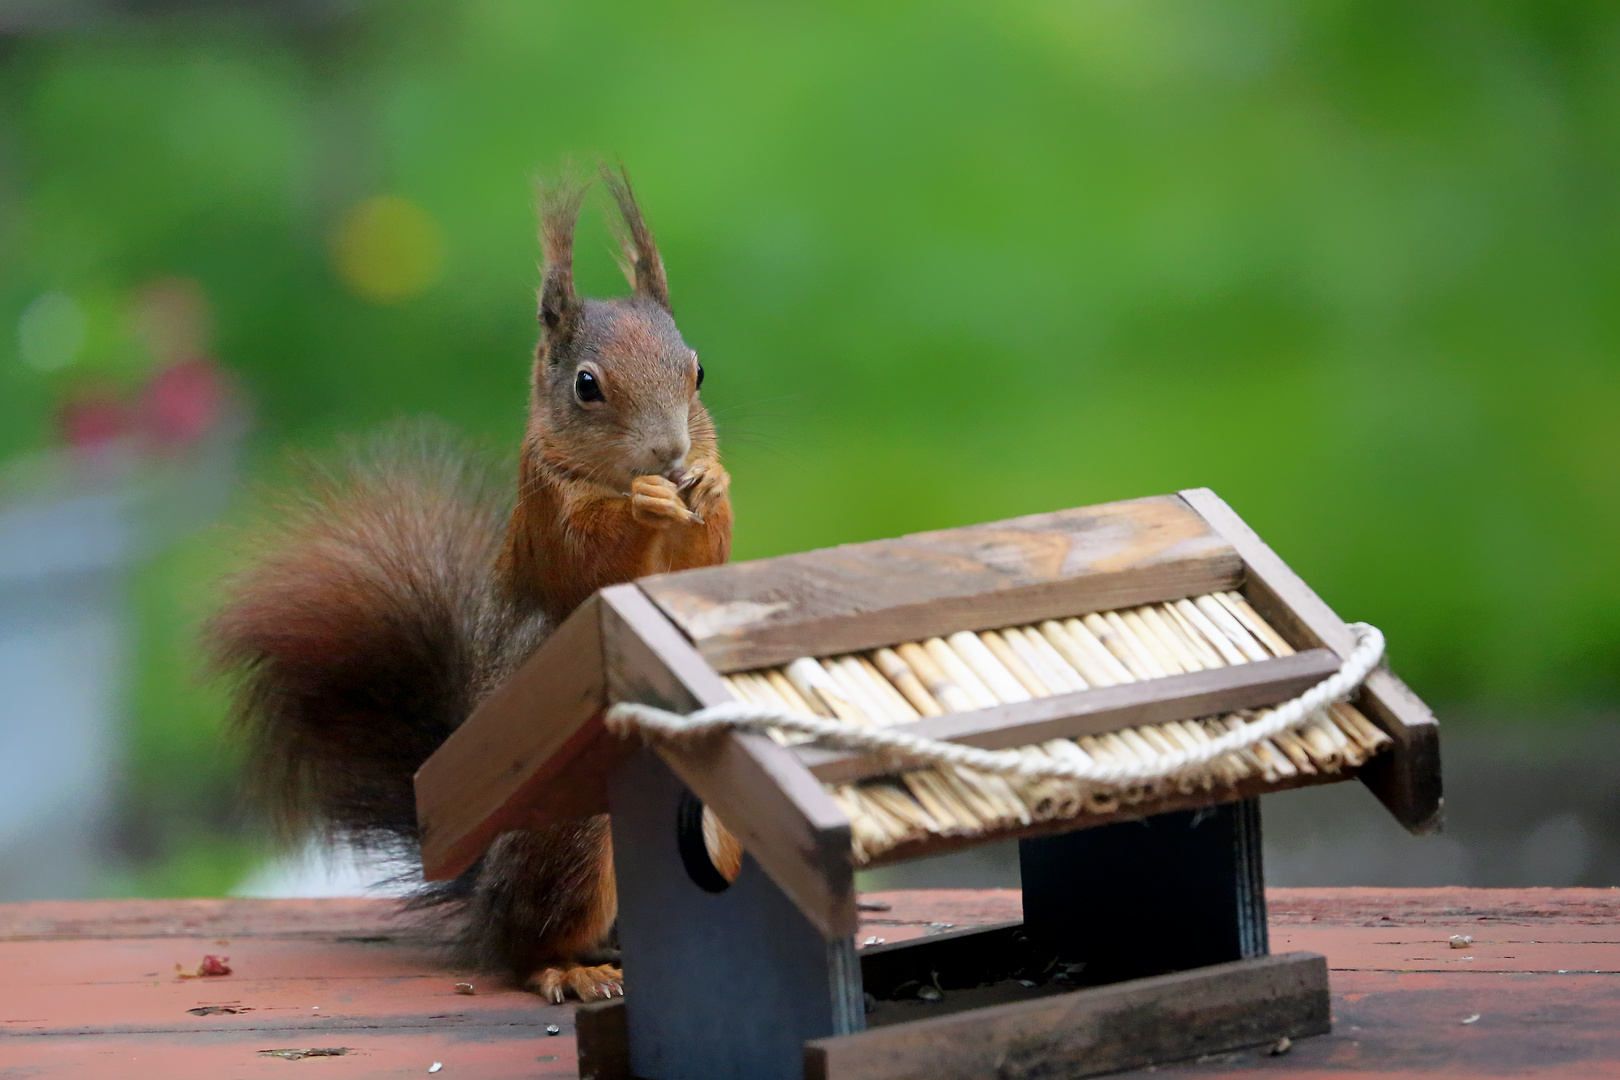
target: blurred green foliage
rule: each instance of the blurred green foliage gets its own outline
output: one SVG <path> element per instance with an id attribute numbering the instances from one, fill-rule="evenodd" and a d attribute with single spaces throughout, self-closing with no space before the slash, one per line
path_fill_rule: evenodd
<path id="1" fill-rule="evenodd" d="M 77 379 L 134 379 L 141 362 L 116 314 L 131 289 L 159 274 L 196 277 L 216 306 L 217 350 L 258 402 L 261 470 L 289 443 L 316 447 L 399 414 L 431 412 L 506 444 L 522 429 L 536 274 L 529 182 L 534 169 L 622 154 L 660 239 L 683 332 L 702 354 L 735 485 L 739 558 L 1208 484 L 1221 493 L 1341 612 L 1384 627 L 1398 668 L 1427 698 L 1535 705 L 1525 716 L 1620 695 L 1620 216 L 1620 10 L 1599 3 L 1192 0 L 820 5 L 418 0 L 305 23 L 195 14 L 9 42 L 0 75 L 0 317 L 13 321 L 48 290 L 77 298 L 90 324 L 81 358 L 58 372 L 24 365 L 11 333 L 0 340 L 0 456 L 47 441 L 51 403 Z M 187 680 L 198 580 L 217 569 L 212 543 L 196 543 L 143 572 L 137 780 L 154 806 L 187 787 L 187 763 L 214 754 L 219 701 Z M 379 304 L 343 284 L 330 247 L 354 208 L 377 195 L 403 196 L 433 222 L 437 281 L 416 295 Z M 592 219 L 582 233 L 579 276 L 588 292 L 621 291 L 604 232 Z"/>

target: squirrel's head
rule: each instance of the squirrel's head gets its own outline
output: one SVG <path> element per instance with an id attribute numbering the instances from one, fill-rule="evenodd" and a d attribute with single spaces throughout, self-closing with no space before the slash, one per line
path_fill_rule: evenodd
<path id="1" fill-rule="evenodd" d="M 629 297 L 603 301 L 580 298 L 573 289 L 572 237 L 585 187 L 565 182 L 540 190 L 541 239 L 545 263 L 538 307 L 542 333 L 534 370 L 534 408 L 545 427 L 545 454 L 550 461 L 583 477 L 626 492 L 635 476 L 662 475 L 678 480 L 695 443 L 713 442 L 712 424 L 698 397 L 704 374 L 696 353 L 683 341 L 672 316 L 663 264 L 622 168 L 615 174 L 604 165 L 600 172 L 624 219 L 621 263 L 634 291 Z"/>

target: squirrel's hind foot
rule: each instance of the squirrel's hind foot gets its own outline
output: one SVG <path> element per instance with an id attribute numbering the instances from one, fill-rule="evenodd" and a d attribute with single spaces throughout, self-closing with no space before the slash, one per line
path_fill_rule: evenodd
<path id="1" fill-rule="evenodd" d="M 563 967 L 548 967 L 535 972 L 524 981 L 523 988 L 529 992 L 536 993 L 555 1003 L 562 1003 L 570 992 L 582 1002 L 601 1000 L 624 995 L 622 970 L 612 965 L 588 966 L 572 965 Z"/>

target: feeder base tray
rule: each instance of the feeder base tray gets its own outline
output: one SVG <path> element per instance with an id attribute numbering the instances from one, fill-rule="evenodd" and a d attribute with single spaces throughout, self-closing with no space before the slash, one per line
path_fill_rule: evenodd
<path id="1" fill-rule="evenodd" d="M 970 1077 L 1086 1076 L 1175 1061 L 1326 1033 L 1331 1029 L 1327 965 L 1322 955 L 1298 952 L 1249 959 L 988 1006 L 949 1012 L 949 994 L 936 1015 L 808 1042 L 805 1047 L 805 1080 L 965 1080 Z M 579 1009 L 577 1027 L 581 1080 L 630 1080 L 622 999 Z"/>

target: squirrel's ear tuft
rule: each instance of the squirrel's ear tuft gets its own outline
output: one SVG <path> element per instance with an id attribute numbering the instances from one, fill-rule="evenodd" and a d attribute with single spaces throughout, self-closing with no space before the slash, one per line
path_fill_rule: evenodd
<path id="1" fill-rule="evenodd" d="M 536 181 L 536 189 L 543 262 L 543 277 L 539 301 L 539 319 L 550 341 L 570 337 L 577 326 L 581 303 L 574 289 L 572 263 L 575 227 L 582 201 L 589 185 L 565 173 L 556 179 Z"/>
<path id="2" fill-rule="evenodd" d="M 621 161 L 616 172 L 604 162 L 599 162 L 599 170 L 605 184 L 617 203 L 626 229 L 620 233 L 620 245 L 624 255 L 621 264 L 637 296 L 647 297 L 666 310 L 671 311 L 664 267 L 651 233 L 644 221 L 635 199 L 625 167 Z"/>

